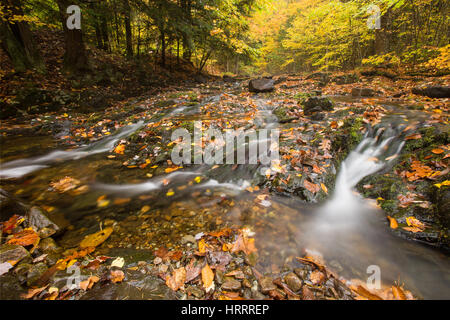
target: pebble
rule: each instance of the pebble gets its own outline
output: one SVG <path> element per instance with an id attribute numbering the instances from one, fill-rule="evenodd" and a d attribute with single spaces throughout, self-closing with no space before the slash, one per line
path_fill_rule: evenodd
<path id="1" fill-rule="evenodd" d="M 293 273 L 292 272 L 290 273 L 284 277 L 284 280 L 287 285 L 292 291 L 296 292 L 300 290 L 302 286 L 302 280 Z"/>
<path id="2" fill-rule="evenodd" d="M 276 288 L 275 284 L 273 284 L 273 280 L 271 278 L 267 277 L 263 277 L 259 280 L 259 284 L 261 288 L 261 292 L 265 294 L 272 290 L 275 290 Z"/>
<path id="3" fill-rule="evenodd" d="M 233 279 L 231 279 L 224 282 L 221 287 L 224 290 L 231 290 L 229 291 L 237 290 L 241 288 L 241 282 L 237 280 Z"/>

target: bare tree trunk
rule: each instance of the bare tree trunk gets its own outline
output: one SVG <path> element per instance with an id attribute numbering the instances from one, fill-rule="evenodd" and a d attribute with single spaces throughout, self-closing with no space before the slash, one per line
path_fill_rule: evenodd
<path id="1" fill-rule="evenodd" d="M 69 30 L 67 27 L 67 20 L 68 16 L 66 12 L 68 6 L 73 4 L 75 1 L 63 0 L 57 0 L 58 5 L 60 13 L 61 23 L 62 23 L 65 35 L 66 45 L 64 59 L 64 69 L 70 72 L 76 73 L 80 72 L 84 72 L 89 70 L 88 60 L 86 52 L 81 29 L 75 29 Z"/>
<path id="2" fill-rule="evenodd" d="M 131 21 L 131 9 L 129 5 L 129 1 L 125 0 L 125 19 L 126 39 L 127 56 L 132 58 L 133 54 L 132 38 Z"/>

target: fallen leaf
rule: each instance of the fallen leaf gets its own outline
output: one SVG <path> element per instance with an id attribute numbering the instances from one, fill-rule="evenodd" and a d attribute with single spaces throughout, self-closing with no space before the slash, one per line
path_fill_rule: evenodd
<path id="1" fill-rule="evenodd" d="M 387 217 L 390 222 L 390 228 L 395 229 L 399 228 L 398 227 L 398 224 L 395 218 L 390 217 L 392 216 L 387 216 Z"/>
<path id="2" fill-rule="evenodd" d="M 10 244 L 14 244 L 23 246 L 36 245 L 39 241 L 40 240 L 39 236 L 34 230 L 30 228 L 26 228 L 26 229 L 13 235 L 13 238 L 6 243 Z"/>
<path id="3" fill-rule="evenodd" d="M 80 244 L 80 248 L 96 247 L 102 243 L 110 236 L 113 231 L 113 227 L 108 227 L 106 228 L 93 234 L 87 236 L 82 240 Z"/>
<path id="4" fill-rule="evenodd" d="M 120 257 L 117 258 L 111 263 L 111 267 L 115 267 L 122 268 L 125 262 L 124 258 Z"/>
<path id="5" fill-rule="evenodd" d="M 201 273 L 202 277 L 202 281 L 204 289 L 208 292 L 214 289 L 214 281 L 213 283 L 214 278 L 214 274 L 208 264 L 206 264 L 202 269 Z"/>
<path id="6" fill-rule="evenodd" d="M 319 185 L 312 183 L 306 180 L 304 180 L 304 187 L 309 191 L 314 194 L 315 193 L 317 193 L 320 189 Z"/>
<path id="7" fill-rule="evenodd" d="M 111 270 L 110 274 L 110 278 L 113 283 L 122 282 L 125 276 L 123 271 L 119 270 Z"/>
<path id="8" fill-rule="evenodd" d="M 182 268 L 175 269 L 172 274 L 172 275 L 167 276 L 166 281 L 166 285 L 174 291 L 176 291 L 182 287 L 183 287 L 186 280 L 186 270 L 184 267 L 180 267 Z"/>

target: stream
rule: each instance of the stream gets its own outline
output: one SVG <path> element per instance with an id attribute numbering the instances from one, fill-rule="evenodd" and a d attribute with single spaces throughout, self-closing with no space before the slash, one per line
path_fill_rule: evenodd
<path id="1" fill-rule="evenodd" d="M 307 203 L 293 196 L 287 197 L 258 190 L 247 193 L 246 188 L 254 186 L 261 171 L 258 165 L 209 165 L 203 164 L 186 166 L 178 171 L 144 176 L 140 171 L 124 168 L 122 159 L 105 157 L 118 143 L 143 129 L 154 120 L 145 119 L 122 127 L 112 134 L 96 142 L 66 150 L 55 149 L 56 142 L 50 136 L 22 137 L 2 137 L 2 154 L 0 174 L 2 188 L 30 203 L 52 207 L 52 215 L 63 215 L 76 230 L 82 228 L 91 232 L 97 231 L 100 222 L 105 220 L 126 221 L 132 214 L 139 222 L 141 208 L 147 205 L 150 209 L 146 214 L 152 216 L 147 230 L 135 223 L 128 228 L 128 234 L 112 236 L 112 245 L 154 250 L 163 244 L 175 248 L 184 236 L 216 229 L 229 224 L 244 226 L 255 232 L 256 244 L 260 253 L 260 267 L 269 271 L 274 264 L 283 265 L 287 258 L 309 252 L 322 256 L 333 271 L 347 279 L 355 278 L 365 280 L 369 277 L 368 268 L 373 265 L 380 269 L 381 283 L 390 286 L 395 280 L 423 299 L 450 299 L 450 261 L 447 254 L 421 244 L 396 237 L 389 231 L 384 213 L 354 191 L 356 184 L 368 175 L 376 174 L 391 164 L 402 149 L 401 127 L 394 121 L 380 124 L 376 130 L 368 131 L 364 138 L 342 163 L 337 174 L 334 190 L 323 203 Z M 256 97 L 255 126 L 259 129 L 288 129 L 294 124 L 280 124 L 272 111 L 277 105 L 268 103 L 267 99 Z M 200 113 L 203 105 L 220 101 L 220 95 L 208 97 L 196 106 L 175 107 L 158 119 L 211 120 L 213 116 Z M 74 178 L 89 187 L 89 192 L 71 193 L 57 193 L 49 188 L 50 182 L 60 180 L 66 176 Z M 71 247 L 79 241 L 81 235 L 69 232 L 58 240 L 63 247 Z M 107 205 L 98 206 L 100 197 L 109 199 Z M 266 200 L 260 201 L 259 195 L 267 195 Z M 201 177 L 201 182 L 192 182 L 197 177 Z M 396 118 L 410 116 L 396 114 Z M 171 190 L 175 192 L 171 197 L 167 196 Z M 228 117 L 241 117 L 237 114 Z M 126 238 L 130 243 L 124 244 Z"/>

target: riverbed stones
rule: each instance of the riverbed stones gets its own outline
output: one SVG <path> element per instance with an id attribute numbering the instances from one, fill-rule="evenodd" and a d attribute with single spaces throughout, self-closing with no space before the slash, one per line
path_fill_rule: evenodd
<path id="1" fill-rule="evenodd" d="M 62 250 L 56 243 L 52 238 L 44 238 L 46 239 L 42 239 L 39 244 L 39 249 L 44 253 L 48 253 L 46 254 L 52 253 L 56 253 L 62 251 Z"/>
<path id="2" fill-rule="evenodd" d="M 273 282 L 272 278 L 268 277 L 263 277 L 259 279 L 260 291 L 265 294 L 268 294 L 271 290 L 275 290 L 276 289 L 276 285 Z"/>
<path id="3" fill-rule="evenodd" d="M 412 88 L 412 93 L 418 95 L 426 96 L 432 98 L 450 98 L 450 86 L 440 86 L 422 85 L 424 86 L 420 86 Z"/>
<path id="4" fill-rule="evenodd" d="M 291 272 L 284 277 L 284 280 L 288 286 L 292 291 L 296 292 L 300 290 L 302 286 L 302 281 L 296 274 Z"/>
<path id="5" fill-rule="evenodd" d="M 239 290 L 241 287 L 241 282 L 237 280 L 233 279 L 228 279 L 223 283 L 221 287 L 223 290 L 232 291 Z"/>
<path id="6" fill-rule="evenodd" d="M 249 91 L 252 92 L 256 93 L 263 92 L 270 92 L 274 90 L 274 80 L 272 79 L 264 78 L 261 78 L 257 79 L 253 79 L 249 81 Z"/>
<path id="7" fill-rule="evenodd" d="M 18 245 L 7 244 L 3 244 L 5 245 L 0 246 L 0 264 L 7 262 L 12 262 L 12 261 L 16 263 L 24 259 L 25 258 L 30 257 L 30 253 L 23 247 Z"/>

